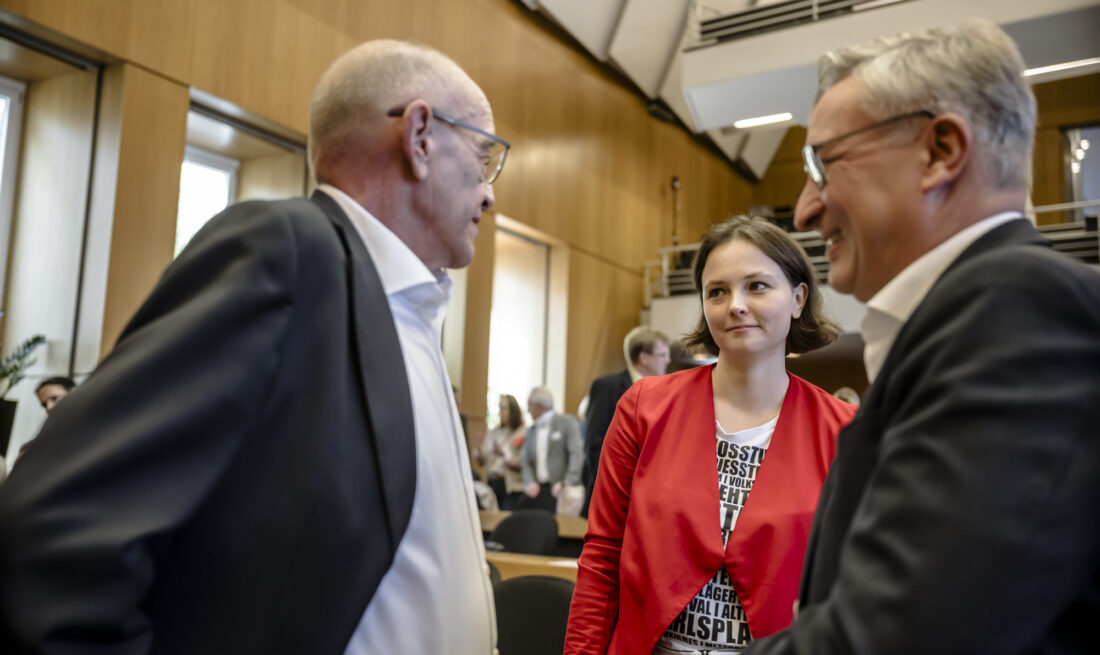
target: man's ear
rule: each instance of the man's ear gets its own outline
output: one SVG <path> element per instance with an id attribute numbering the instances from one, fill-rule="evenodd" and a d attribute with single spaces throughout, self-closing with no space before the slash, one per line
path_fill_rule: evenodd
<path id="1" fill-rule="evenodd" d="M 401 144 L 404 155 L 408 162 L 411 173 L 418 182 L 426 178 L 428 171 L 428 163 L 434 152 L 434 143 L 432 139 L 432 110 L 425 100 L 418 99 L 409 104 L 400 118 Z"/>
<path id="2" fill-rule="evenodd" d="M 970 126 L 961 116 L 951 113 L 945 113 L 935 117 L 925 140 L 928 159 L 921 177 L 921 191 L 925 192 L 952 182 L 960 176 L 970 159 L 972 139 Z"/>

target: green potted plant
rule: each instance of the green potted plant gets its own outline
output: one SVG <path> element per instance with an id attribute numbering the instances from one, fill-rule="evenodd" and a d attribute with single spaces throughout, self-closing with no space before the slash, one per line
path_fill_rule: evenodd
<path id="1" fill-rule="evenodd" d="M 29 338 L 10 352 L 7 356 L 0 360 L 0 382 L 3 386 L 3 392 L 0 396 L 0 455 L 6 452 L 12 428 L 17 402 L 5 398 L 12 387 L 23 379 L 26 371 L 35 361 L 31 356 L 34 350 L 43 345 L 46 341 L 45 335 L 37 334 Z"/>

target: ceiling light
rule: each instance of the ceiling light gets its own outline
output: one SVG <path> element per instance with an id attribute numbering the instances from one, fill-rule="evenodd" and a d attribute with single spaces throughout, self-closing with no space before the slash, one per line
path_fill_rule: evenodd
<path id="1" fill-rule="evenodd" d="M 1071 170 L 1073 174 L 1079 174 L 1081 169 L 1080 163 L 1076 161 L 1071 162 Z"/>
<path id="2" fill-rule="evenodd" d="M 743 129 L 765 125 L 785 122 L 793 119 L 793 115 L 788 112 L 783 113 L 749 118 L 733 122 L 734 128 Z"/>
<path id="3" fill-rule="evenodd" d="M 1088 139 L 1081 139 L 1079 145 L 1081 149 L 1086 151 L 1090 148 L 1090 143 Z"/>
<path id="4" fill-rule="evenodd" d="M 1080 161 L 1084 159 L 1086 153 L 1084 149 L 1079 147 L 1075 151 L 1075 158 Z"/>
<path id="5" fill-rule="evenodd" d="M 1083 67 L 1100 65 L 1100 57 L 1084 59 L 1035 68 L 1028 69 L 1024 71 L 1023 76 L 1028 77 Z"/>

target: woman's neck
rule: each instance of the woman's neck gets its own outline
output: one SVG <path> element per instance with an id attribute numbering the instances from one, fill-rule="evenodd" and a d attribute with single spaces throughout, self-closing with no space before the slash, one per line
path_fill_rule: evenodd
<path id="1" fill-rule="evenodd" d="M 736 360 L 720 355 L 712 374 L 716 418 L 725 430 L 731 432 L 758 426 L 768 421 L 779 413 L 789 384 L 789 378 L 785 369 L 783 352 L 764 357 L 747 360 Z"/>

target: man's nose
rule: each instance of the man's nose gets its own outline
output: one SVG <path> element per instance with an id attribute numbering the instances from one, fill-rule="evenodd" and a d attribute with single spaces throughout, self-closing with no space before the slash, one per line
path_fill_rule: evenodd
<path id="1" fill-rule="evenodd" d="M 794 216 L 794 227 L 800 231 L 806 231 L 814 228 L 817 220 L 824 209 L 823 190 L 819 189 L 811 180 L 807 179 L 797 201 Z"/>
<path id="2" fill-rule="evenodd" d="M 492 185 L 487 183 L 484 185 L 486 191 L 481 206 L 483 212 L 487 211 L 493 207 L 495 203 L 495 197 Z"/>

